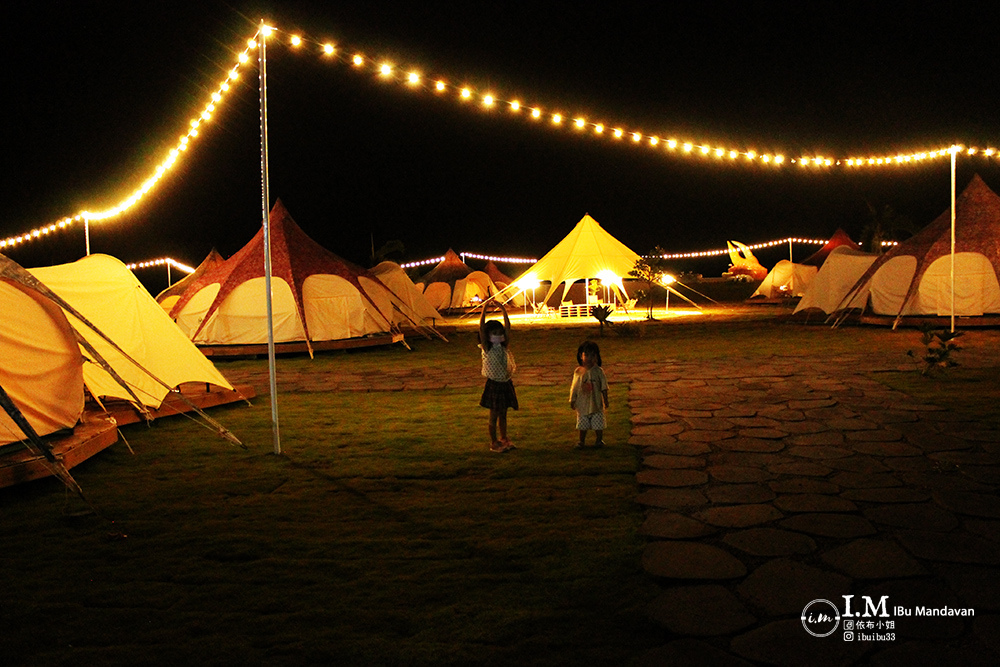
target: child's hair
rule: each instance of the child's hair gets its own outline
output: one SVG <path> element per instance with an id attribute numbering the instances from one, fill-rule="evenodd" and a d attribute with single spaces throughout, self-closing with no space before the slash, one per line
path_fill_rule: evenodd
<path id="1" fill-rule="evenodd" d="M 577 352 L 577 357 L 578 365 L 583 365 L 582 355 L 586 352 L 591 357 L 596 359 L 596 366 L 602 366 L 602 360 L 598 344 L 592 340 L 587 340 L 580 345 Z"/>
<path id="2" fill-rule="evenodd" d="M 490 339 L 491 334 L 496 334 L 505 335 L 505 329 L 503 324 L 497 320 L 490 320 L 485 322 L 483 329 L 485 333 L 485 340 L 481 341 L 484 348 L 487 351 L 491 350 L 492 346 Z"/>

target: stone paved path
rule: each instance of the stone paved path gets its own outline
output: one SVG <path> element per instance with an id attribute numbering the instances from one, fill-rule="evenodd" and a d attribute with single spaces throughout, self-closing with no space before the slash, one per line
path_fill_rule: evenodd
<path id="1" fill-rule="evenodd" d="M 796 665 L 999 664 L 1000 648 L 1000 431 L 964 421 L 934 405 L 922 404 L 871 379 L 872 357 L 779 360 L 768 363 L 676 362 L 608 365 L 609 377 L 628 385 L 632 424 L 629 442 L 640 450 L 642 463 L 637 474 L 637 500 L 646 512 L 641 531 L 649 539 L 641 564 L 663 591 L 648 607 L 648 615 L 662 631 L 662 646 L 645 655 L 641 664 Z M 283 374 L 280 391 L 380 391 L 479 386 L 479 374 L 425 369 L 333 378 L 313 373 Z M 876 604 L 886 595 L 889 618 L 859 619 L 894 624 L 854 633 L 895 633 L 892 641 L 845 641 L 845 617 L 835 633 L 819 639 L 807 633 L 800 618 L 806 604 L 815 599 L 831 600 L 844 612 L 844 595 L 853 595 L 855 613 L 868 595 Z M 518 385 L 563 385 L 567 371 L 521 366 Z M 973 618 L 896 616 L 894 607 L 974 608 Z M 231 380 L 267 387 L 266 369 L 227 373 Z"/>

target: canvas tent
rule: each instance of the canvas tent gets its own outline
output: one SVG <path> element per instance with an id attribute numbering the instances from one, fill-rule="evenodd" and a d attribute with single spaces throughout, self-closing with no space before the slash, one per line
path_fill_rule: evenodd
<path id="1" fill-rule="evenodd" d="M 156 300 L 165 311 L 169 312 L 186 289 L 207 272 L 224 263 L 224 257 L 213 247 L 208 256 L 197 266 L 193 272 L 162 291 L 156 296 Z"/>
<path id="2" fill-rule="evenodd" d="M 515 281 L 515 285 L 528 283 L 549 282 L 550 286 L 542 299 L 543 303 L 548 301 L 559 285 L 564 285 L 563 295 L 567 293 L 573 283 L 580 280 L 599 279 L 606 283 L 612 282 L 616 291 L 624 299 L 622 280 L 634 268 L 639 256 L 601 227 L 595 219 L 587 213 L 560 242 L 528 269 Z"/>
<path id="3" fill-rule="evenodd" d="M 389 291 L 392 300 L 395 307 L 393 320 L 394 324 L 403 324 L 409 321 L 415 321 L 424 326 L 433 326 L 435 320 L 441 318 L 440 313 L 432 307 L 425 297 L 417 288 L 399 265 L 390 261 L 383 261 L 373 268 L 372 272 Z"/>
<path id="4" fill-rule="evenodd" d="M 144 408 L 158 409 L 172 388 L 187 382 L 204 382 L 232 389 L 230 384 L 206 358 L 188 341 L 121 261 L 105 255 L 92 255 L 71 264 L 26 270 L 0 254 L 0 310 L 5 314 L 0 325 L 0 382 L 39 436 L 74 426 L 83 410 L 84 385 L 93 397 L 123 399 Z M 11 431 L 9 419 L 0 430 L 0 442 L 10 442 Z"/>
<path id="5" fill-rule="evenodd" d="M 931 315 L 946 316 L 952 314 L 951 255 L 951 213 L 949 209 L 915 235 L 877 258 L 846 294 L 840 308 L 868 292 L 872 313 L 894 317 L 894 327 L 906 315 Z M 955 316 L 977 316 L 1000 311 L 1000 199 L 977 174 L 956 200 L 954 312 Z"/>
<path id="6" fill-rule="evenodd" d="M 269 214 L 272 274 L 273 333 L 275 342 L 305 341 L 311 352 L 311 342 L 348 339 L 393 331 L 393 302 L 389 291 L 375 275 L 323 248 L 302 231 L 279 199 Z M 264 240 L 262 227 L 249 243 L 222 264 L 193 282 L 169 312 L 177 324 L 197 345 L 263 344 L 267 342 L 267 320 L 264 282 Z"/>
<path id="7" fill-rule="evenodd" d="M 801 297 L 813 280 L 818 271 L 817 267 L 794 263 L 788 260 L 780 260 L 765 277 L 750 298 L 759 298 L 773 299 L 785 297 Z"/>
<path id="8" fill-rule="evenodd" d="M 829 315 L 838 309 L 859 309 L 864 307 L 867 302 L 868 291 L 858 294 L 852 301 L 841 304 L 845 295 L 876 259 L 877 255 L 844 245 L 833 249 L 826 259 L 796 307 L 794 313 L 807 312 L 811 310 L 817 310 Z"/>
<path id="9" fill-rule="evenodd" d="M 843 230 L 838 228 L 832 237 L 816 252 L 801 262 L 795 263 L 789 260 L 781 260 L 771 270 L 751 297 L 775 298 L 784 297 L 801 297 L 807 292 L 819 269 L 834 249 L 844 247 L 856 250 L 860 247 Z"/>
<path id="10" fill-rule="evenodd" d="M 452 308 L 454 288 L 458 282 L 465 279 L 473 270 L 463 262 L 459 255 L 449 248 L 440 262 L 418 280 L 417 286 L 422 292 L 430 305 L 439 310 L 446 310 Z M 465 297 L 465 283 L 463 283 L 463 288 L 459 301 L 460 305 Z"/>

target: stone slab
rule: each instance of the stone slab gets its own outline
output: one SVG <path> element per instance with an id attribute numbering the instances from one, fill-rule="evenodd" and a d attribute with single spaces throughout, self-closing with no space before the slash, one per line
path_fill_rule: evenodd
<path id="1" fill-rule="evenodd" d="M 751 555 L 772 557 L 779 556 L 786 556 L 811 553 L 818 547 L 813 539 L 800 533 L 768 527 L 759 527 L 729 533 L 722 538 L 725 543 Z"/>
<path id="2" fill-rule="evenodd" d="M 784 515 L 769 504 L 759 504 L 755 505 L 739 505 L 709 508 L 695 513 L 692 517 L 710 524 L 722 527 L 737 528 L 758 525 L 781 519 Z"/>
<path id="3" fill-rule="evenodd" d="M 706 536 L 719 531 L 716 527 L 707 525 L 684 515 L 667 511 L 649 510 L 639 532 L 644 535 L 655 538 L 674 539 L 686 539 Z"/>
<path id="4" fill-rule="evenodd" d="M 691 579 L 720 580 L 740 578 L 748 572 L 742 562 L 727 552 L 714 546 L 692 542 L 670 541 L 656 541 L 647 545 L 642 554 L 642 565 L 645 571 L 655 577 L 670 579 Z"/>
<path id="5" fill-rule="evenodd" d="M 781 527 L 823 537 L 842 538 L 860 537 L 877 533 L 875 527 L 865 518 L 851 514 L 803 514 L 790 517 L 780 522 Z"/>
<path id="6" fill-rule="evenodd" d="M 820 557 L 826 564 L 854 579 L 877 579 L 900 578 L 924 575 L 928 572 L 893 541 L 861 538 L 826 552 Z"/>
<path id="7" fill-rule="evenodd" d="M 702 585 L 696 586 L 672 587 L 650 602 L 646 610 L 647 616 L 673 633 L 680 635 L 703 636 L 712 636 L 729 634 L 746 628 L 757 622 L 756 617 L 750 613 L 746 606 L 724 587 L 719 585 Z"/>

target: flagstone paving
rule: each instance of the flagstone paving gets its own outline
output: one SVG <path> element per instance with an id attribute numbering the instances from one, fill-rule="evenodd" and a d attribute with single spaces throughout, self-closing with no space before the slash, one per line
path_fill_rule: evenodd
<path id="1" fill-rule="evenodd" d="M 662 645 L 644 655 L 639 664 L 802 665 L 880 664 L 999 664 L 1000 648 L 1000 432 L 984 424 L 971 424 L 937 406 L 921 403 L 870 378 L 873 371 L 896 369 L 846 355 L 821 361 L 795 360 L 607 364 L 609 376 L 627 387 L 632 419 L 627 442 L 640 452 L 636 499 L 647 516 L 640 530 L 648 542 L 640 564 L 663 591 L 648 607 L 648 617 L 661 634 Z M 278 384 L 282 391 L 398 391 L 477 387 L 481 381 L 474 369 L 465 375 L 433 368 L 365 375 L 318 376 L 308 372 L 284 373 Z M 857 629 L 855 634 L 894 633 L 892 641 L 845 641 L 846 617 L 832 635 L 817 638 L 807 633 L 800 618 L 806 605 L 816 599 L 831 600 L 843 612 L 845 595 L 853 595 L 854 612 L 863 611 L 865 594 L 877 604 L 884 594 L 890 617 L 861 620 L 893 621 L 892 629 Z M 521 362 L 518 384 L 544 386 L 566 384 L 566 369 L 532 367 Z M 894 607 L 974 608 L 973 617 L 895 616 Z M 227 372 L 230 380 L 267 387 L 267 370 Z"/>

